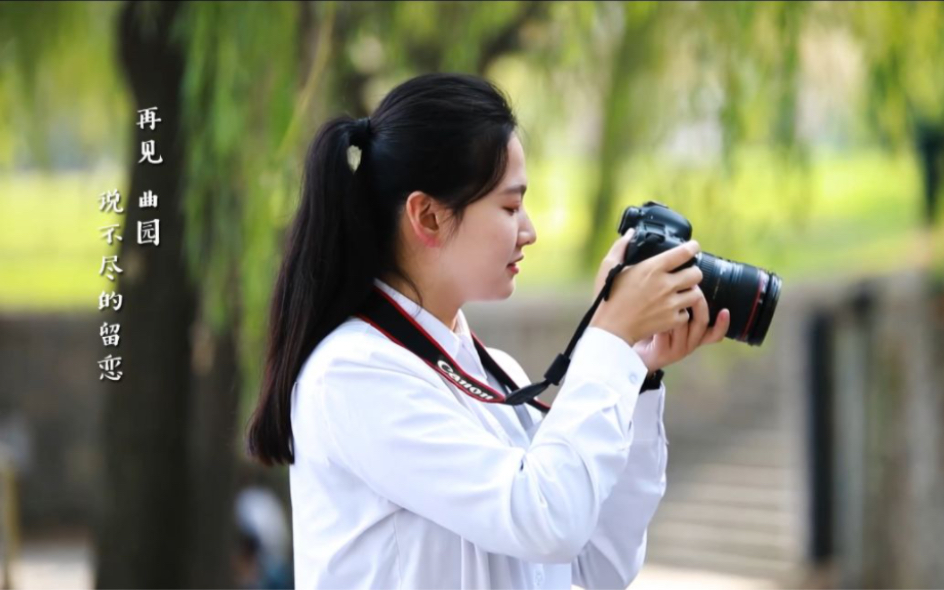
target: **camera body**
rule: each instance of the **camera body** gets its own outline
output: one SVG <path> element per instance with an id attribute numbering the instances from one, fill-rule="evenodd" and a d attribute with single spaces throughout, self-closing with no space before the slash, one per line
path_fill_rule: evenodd
<path id="1" fill-rule="evenodd" d="M 709 306 L 709 325 L 713 326 L 720 310 L 726 308 L 731 312 L 731 323 L 725 337 L 757 346 L 763 343 L 775 312 L 782 285 L 780 277 L 761 268 L 728 260 L 702 251 L 673 272 L 696 265 L 702 270 L 703 278 L 699 286 Z M 624 210 L 618 228 L 620 235 L 633 228 L 635 232 L 626 250 L 624 260 L 626 264 L 632 265 L 691 241 L 692 225 L 685 217 L 661 203 L 649 201 L 640 207 L 630 206 Z"/>
<path id="2" fill-rule="evenodd" d="M 683 244 L 692 238 L 692 224 L 683 216 L 660 203 L 648 200 L 642 207 L 629 206 L 624 210 L 618 230 L 621 235 L 630 229 L 635 229 L 634 237 L 626 252 L 633 259 L 625 259 L 625 264 L 634 264 Z M 689 267 L 696 263 L 696 257 L 680 267 L 676 271 Z"/>

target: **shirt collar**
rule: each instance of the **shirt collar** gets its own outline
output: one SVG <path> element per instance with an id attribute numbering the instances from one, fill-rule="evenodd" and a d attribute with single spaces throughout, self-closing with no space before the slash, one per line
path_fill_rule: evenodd
<path id="1" fill-rule="evenodd" d="M 389 296 L 415 320 L 454 360 L 458 360 L 458 354 L 464 343 L 469 351 L 475 351 L 470 329 L 461 308 L 457 313 L 456 326 L 455 332 L 428 311 L 380 279 L 374 278 L 374 284 Z"/>

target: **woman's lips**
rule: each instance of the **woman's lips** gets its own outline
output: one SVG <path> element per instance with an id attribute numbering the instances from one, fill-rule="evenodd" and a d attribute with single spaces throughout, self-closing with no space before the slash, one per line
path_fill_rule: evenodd
<path id="1" fill-rule="evenodd" d="M 519 270 L 517 263 L 518 263 L 524 259 L 523 255 L 511 263 L 508 264 L 507 267 L 512 270 L 514 274 L 518 274 Z"/>

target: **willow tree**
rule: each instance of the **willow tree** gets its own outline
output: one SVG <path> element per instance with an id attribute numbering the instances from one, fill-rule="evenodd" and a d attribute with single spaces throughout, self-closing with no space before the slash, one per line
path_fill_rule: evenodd
<path id="1" fill-rule="evenodd" d="M 944 3 L 878 3 L 738 2 L 640 3 L 603 3 L 583 7 L 588 17 L 572 19 L 576 27 L 597 32 L 599 49 L 582 53 L 575 67 L 587 70 L 586 81 L 601 97 L 596 186 L 590 204 L 593 212 L 584 249 L 583 264 L 591 269 L 614 236 L 609 232 L 622 205 L 615 201 L 629 162 L 655 148 L 682 124 L 708 116 L 718 124 L 721 134 L 720 156 L 713 173 L 728 181 L 739 169 L 737 153 L 744 146 L 765 145 L 771 149 L 780 172 L 797 172 L 801 185 L 782 187 L 781 208 L 790 224 L 801 225 L 807 221 L 811 191 L 803 183 L 809 167 L 809 139 L 801 136 L 799 121 L 804 69 L 819 57 L 810 50 L 811 33 L 824 32 L 848 35 L 852 57 L 861 63 L 864 82 L 846 108 L 858 125 L 843 130 L 847 137 L 875 141 L 892 151 L 912 150 L 921 169 L 925 221 L 932 226 L 938 220 L 944 172 L 944 89 L 935 68 L 944 57 Z M 710 189 L 698 198 L 722 217 L 737 215 Z"/>
<path id="2" fill-rule="evenodd" d="M 580 65 L 591 73 L 587 80 L 602 98 L 595 188 L 591 201 L 590 231 L 584 245 L 582 262 L 591 269 L 613 241 L 616 217 L 625 204 L 616 202 L 628 163 L 656 148 L 681 125 L 709 116 L 719 124 L 722 136 L 718 173 L 728 177 L 736 172 L 736 152 L 741 146 L 760 141 L 776 147 L 786 164 L 802 167 L 805 163 L 804 147 L 797 140 L 795 125 L 798 63 L 798 40 L 806 5 L 799 2 L 776 2 L 674 3 L 638 2 L 630 3 L 601 3 L 593 10 L 603 47 L 597 54 L 586 52 Z M 719 211 L 726 204 L 709 193 L 702 197 Z M 587 61 L 600 59 L 606 67 L 592 68 Z M 794 211 L 802 207 L 803 200 L 791 199 Z M 704 101 L 706 93 L 719 96 L 716 100 Z"/>
<path id="3" fill-rule="evenodd" d="M 866 73 L 865 93 L 863 99 L 869 125 L 886 148 L 893 150 L 913 150 L 922 172 L 924 210 L 923 217 L 927 225 L 934 225 L 940 207 L 941 193 L 944 188 L 944 85 L 939 65 L 944 61 L 944 5 L 938 2 L 920 3 L 883 2 L 872 4 L 835 5 L 833 18 L 860 41 Z"/>

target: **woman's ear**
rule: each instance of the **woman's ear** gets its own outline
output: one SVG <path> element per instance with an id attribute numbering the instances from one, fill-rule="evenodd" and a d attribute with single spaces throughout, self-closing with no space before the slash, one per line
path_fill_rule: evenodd
<path id="1" fill-rule="evenodd" d="M 405 203 L 404 212 L 408 226 L 416 240 L 428 247 L 437 247 L 442 243 L 446 228 L 445 220 L 448 214 L 447 209 L 431 196 L 421 191 L 414 191 L 408 197 Z"/>

